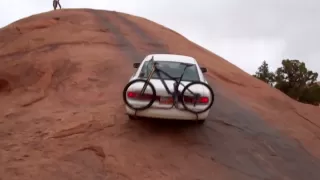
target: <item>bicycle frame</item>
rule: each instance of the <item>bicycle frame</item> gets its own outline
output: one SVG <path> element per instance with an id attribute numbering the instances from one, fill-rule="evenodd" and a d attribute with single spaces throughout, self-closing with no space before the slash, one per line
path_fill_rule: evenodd
<path id="1" fill-rule="evenodd" d="M 169 74 L 162 70 L 157 67 L 157 62 L 154 62 L 152 68 L 152 69 L 148 76 L 146 81 L 150 82 L 150 80 L 154 73 L 156 73 L 160 79 L 161 82 L 165 88 L 168 94 L 172 95 L 174 99 L 175 104 L 177 103 L 179 95 L 179 88 L 178 90 L 179 85 L 183 85 L 181 86 L 185 87 L 185 85 L 181 83 L 183 76 L 186 70 L 189 66 L 187 64 L 183 72 L 179 78 L 175 78 L 169 75 Z M 174 80 L 175 81 L 174 88 L 173 92 L 170 91 L 166 83 L 162 77 L 161 78 L 160 73 L 162 73 L 168 77 L 169 77 L 170 80 Z M 147 86 L 147 82 L 143 87 L 140 93 L 141 96 L 145 91 Z M 188 89 L 188 90 L 191 94 L 195 95 L 195 93 L 194 93 Z"/>

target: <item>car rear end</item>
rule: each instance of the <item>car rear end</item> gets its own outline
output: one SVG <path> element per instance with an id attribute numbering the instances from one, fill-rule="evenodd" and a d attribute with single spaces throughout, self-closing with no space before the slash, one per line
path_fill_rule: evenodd
<path id="1" fill-rule="evenodd" d="M 129 115 L 134 115 L 143 117 L 158 118 L 166 119 L 189 120 L 197 120 L 197 115 L 184 109 L 184 108 L 181 102 L 178 103 L 177 107 L 173 106 L 173 100 L 172 96 L 168 94 L 160 80 L 154 79 L 149 80 L 154 86 L 156 90 L 156 99 L 150 108 L 140 111 L 136 111 L 127 106 L 126 105 L 126 110 Z M 186 105 L 192 110 L 199 111 L 207 107 L 210 101 L 209 92 L 206 92 L 204 88 L 198 85 L 190 86 L 190 90 L 194 93 L 199 93 L 201 96 L 195 106 L 192 105 L 195 100 L 191 93 L 185 92 L 186 96 L 183 98 Z M 142 90 L 143 83 L 135 83 L 127 92 L 128 101 L 131 105 L 136 106 L 142 105 L 143 106 L 150 102 L 152 98 L 152 92 L 150 86 L 148 86 L 143 96 L 136 95 Z M 172 93 L 173 89 L 173 85 L 174 81 L 170 80 L 164 80 Z M 198 114 L 198 119 L 204 119 L 208 116 L 209 110 L 203 113 Z M 179 89 L 180 93 L 183 89 L 183 86 L 180 84 Z M 186 85 L 191 82 L 185 82 L 182 82 L 182 84 Z"/>
<path id="2" fill-rule="evenodd" d="M 178 103 L 178 107 L 173 107 L 173 101 L 172 96 L 166 90 L 160 79 L 163 79 L 171 92 L 173 92 L 175 81 L 160 72 L 160 78 L 155 72 L 149 81 L 154 87 L 156 91 L 156 99 L 152 105 L 152 106 L 144 110 L 136 111 L 127 106 L 126 107 L 127 113 L 130 115 L 134 115 L 144 117 L 186 120 L 197 120 L 197 115 L 184 109 L 182 102 Z M 205 82 L 203 74 L 202 75 L 203 69 L 199 67 L 196 61 L 191 57 L 171 55 L 167 55 L 163 56 L 154 56 L 153 60 L 157 62 L 157 67 L 175 78 L 180 77 L 183 72 L 185 72 L 181 83 L 185 85 L 195 81 Z M 198 103 L 193 108 L 192 101 L 193 103 L 192 95 L 187 92 L 185 94 L 184 101 L 188 108 L 201 110 L 208 106 L 210 100 L 209 98 L 210 92 L 200 85 L 194 85 L 189 88 L 195 93 L 198 93 L 202 95 Z M 136 96 L 141 90 L 144 83 L 140 83 L 135 83 L 127 92 L 128 102 L 132 105 L 140 105 L 144 106 L 152 99 L 152 92 L 150 86 L 145 91 L 146 94 L 142 97 Z M 135 76 L 134 76 L 129 80 L 131 81 L 135 79 L 147 79 L 148 76 L 152 68 L 152 64 L 150 60 L 145 59 L 140 66 L 134 65 L 135 68 L 139 68 Z M 209 115 L 209 110 L 198 115 L 198 119 L 204 119 Z M 179 85 L 179 92 L 183 90 L 184 86 Z M 185 64 L 192 65 L 185 69 Z"/>

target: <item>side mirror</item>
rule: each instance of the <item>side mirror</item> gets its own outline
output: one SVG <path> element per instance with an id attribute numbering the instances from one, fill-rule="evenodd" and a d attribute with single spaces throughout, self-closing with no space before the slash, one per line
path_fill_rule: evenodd
<path id="1" fill-rule="evenodd" d="M 134 68 L 138 68 L 140 65 L 140 63 L 134 63 L 133 66 Z"/>
<path id="2" fill-rule="evenodd" d="M 200 68 L 203 73 L 206 73 L 207 72 L 207 68 L 203 67 Z"/>

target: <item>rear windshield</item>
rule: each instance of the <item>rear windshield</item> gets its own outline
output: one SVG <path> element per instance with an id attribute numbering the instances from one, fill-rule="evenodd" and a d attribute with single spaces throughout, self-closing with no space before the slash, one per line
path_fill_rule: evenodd
<path id="1" fill-rule="evenodd" d="M 184 70 L 185 67 L 186 66 L 178 62 L 164 61 L 157 61 L 158 65 L 157 64 L 158 69 L 162 70 L 172 77 L 176 78 L 181 76 Z M 187 68 L 183 76 L 182 80 L 185 81 L 199 81 L 199 77 L 198 72 L 196 65 L 193 64 L 193 65 Z M 147 78 L 148 75 L 151 71 L 152 67 L 152 63 L 149 63 L 149 61 L 147 61 L 144 63 L 139 75 L 140 78 Z M 170 77 L 169 77 L 164 74 L 160 72 L 160 76 L 165 80 L 170 80 Z M 152 77 L 152 79 L 159 79 L 158 75 L 155 72 Z"/>

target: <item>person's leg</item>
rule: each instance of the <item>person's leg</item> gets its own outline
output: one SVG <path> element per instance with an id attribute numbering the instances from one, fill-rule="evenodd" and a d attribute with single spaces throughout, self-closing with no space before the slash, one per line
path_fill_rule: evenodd
<path id="1" fill-rule="evenodd" d="M 57 2 L 55 1 L 53 1 L 53 7 L 55 11 L 57 7 Z"/>
<path id="2" fill-rule="evenodd" d="M 58 5 L 61 10 L 61 5 L 59 1 L 58 4 Z"/>

